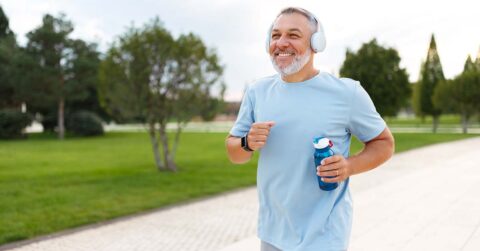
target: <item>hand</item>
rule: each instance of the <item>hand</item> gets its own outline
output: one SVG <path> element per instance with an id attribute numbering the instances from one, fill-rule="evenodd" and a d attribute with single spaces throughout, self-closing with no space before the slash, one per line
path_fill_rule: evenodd
<path id="1" fill-rule="evenodd" d="M 271 121 L 267 121 L 269 122 L 263 122 L 253 123 L 249 131 L 247 139 L 248 145 L 252 150 L 257 150 L 263 147 L 266 143 L 267 138 L 270 132 L 270 129 L 274 126 L 275 122 Z"/>
<path id="2" fill-rule="evenodd" d="M 352 168 L 348 160 L 341 155 L 336 155 L 323 159 L 321 165 L 317 167 L 317 175 L 322 177 L 322 180 L 327 183 L 333 183 L 340 182 L 347 179 L 348 177 L 352 175 Z M 333 178 L 326 178 L 331 177 Z"/>

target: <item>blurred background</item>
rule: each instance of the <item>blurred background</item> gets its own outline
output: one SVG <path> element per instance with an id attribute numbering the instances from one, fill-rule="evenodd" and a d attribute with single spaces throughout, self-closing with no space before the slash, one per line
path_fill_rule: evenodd
<path id="1" fill-rule="evenodd" d="M 245 88 L 255 80 L 275 73 L 265 50 L 267 30 L 279 11 L 290 5 L 302 7 L 314 13 L 323 24 L 327 39 L 326 51 L 315 55 L 315 65 L 322 71 L 359 80 L 394 133 L 397 153 L 426 145 L 478 136 L 480 132 L 480 64 L 479 1 L 461 0 L 454 2 L 405 0 L 392 2 L 376 0 L 355 1 L 215 0 L 208 1 L 124 0 L 111 1 L 29 0 L 0 0 L 0 245 L 166 206 L 255 184 L 256 158 L 244 168 L 234 168 L 225 155 L 224 140 L 235 120 Z M 362 144 L 353 139 L 351 153 L 361 150 Z"/>

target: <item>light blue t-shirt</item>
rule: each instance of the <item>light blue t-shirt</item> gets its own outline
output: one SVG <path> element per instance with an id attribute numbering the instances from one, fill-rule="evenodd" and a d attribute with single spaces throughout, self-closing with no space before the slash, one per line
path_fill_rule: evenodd
<path id="1" fill-rule="evenodd" d="M 314 150 L 312 142 L 314 137 L 323 136 L 333 140 L 333 152 L 348 157 L 351 138 L 352 134 L 364 142 L 371 140 L 380 134 L 385 128 L 385 123 L 376 110 L 369 96 L 357 81 L 344 78 L 339 79 L 327 73 L 321 73 L 306 81 L 294 83 L 286 83 L 277 75 L 258 80 L 246 90 L 236 122 L 230 132 L 232 136 L 241 137 L 247 133 L 254 122 L 274 121 L 275 125 L 271 129 L 266 144 L 260 151 L 257 174 L 257 186 L 259 201 L 258 235 L 260 239 L 272 244 L 284 251 L 312 251 L 347 250 L 352 222 L 352 203 L 347 180 L 340 183 L 338 188 L 332 191 L 324 191 L 319 188 L 313 156 Z"/>

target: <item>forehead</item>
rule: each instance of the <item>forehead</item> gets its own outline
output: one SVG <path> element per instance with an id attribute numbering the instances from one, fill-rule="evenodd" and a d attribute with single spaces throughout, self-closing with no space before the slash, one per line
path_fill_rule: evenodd
<path id="1" fill-rule="evenodd" d="M 303 15 L 298 13 L 290 13 L 288 14 L 283 14 L 278 17 L 275 21 L 273 25 L 272 30 L 284 31 L 287 30 L 297 29 L 305 33 L 309 31 L 309 22 L 307 18 Z"/>

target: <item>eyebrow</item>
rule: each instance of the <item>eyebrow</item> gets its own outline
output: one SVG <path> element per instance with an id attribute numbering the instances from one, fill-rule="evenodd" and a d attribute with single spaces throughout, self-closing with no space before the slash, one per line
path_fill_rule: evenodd
<path id="1" fill-rule="evenodd" d="M 296 28 L 292 28 L 287 31 L 292 32 L 297 32 L 302 33 L 302 31 L 300 29 Z M 278 32 L 281 30 L 277 29 L 273 29 L 272 32 Z"/>

